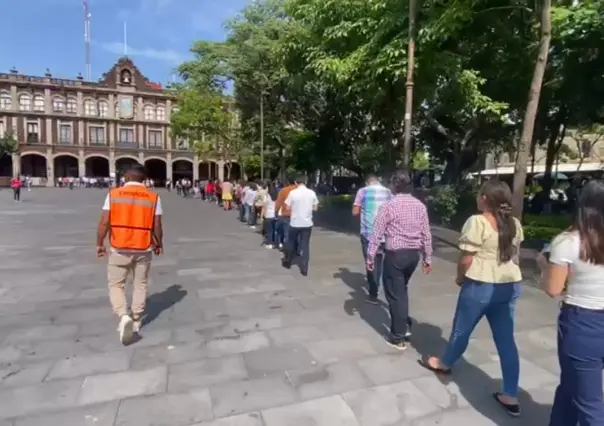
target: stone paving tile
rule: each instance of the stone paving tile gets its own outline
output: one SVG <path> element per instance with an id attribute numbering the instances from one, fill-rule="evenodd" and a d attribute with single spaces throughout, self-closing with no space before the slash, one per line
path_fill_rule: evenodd
<path id="1" fill-rule="evenodd" d="M 50 325 L 48 326 L 37 326 L 30 328 L 15 330 L 5 338 L 4 343 L 11 343 L 36 340 L 50 340 L 66 338 L 73 336 L 78 332 L 78 325 L 58 325 L 54 326 Z"/>
<path id="2" fill-rule="evenodd" d="M 247 380 L 216 385 L 210 388 L 212 399 L 214 412 L 217 417 L 231 416 L 233 415 L 292 403 L 297 399 L 296 393 L 287 381 L 285 374 L 276 376 L 252 380 Z"/>
<path id="3" fill-rule="evenodd" d="M 238 335 L 221 338 L 210 341 L 206 344 L 206 349 L 209 356 L 217 356 L 215 357 L 254 351 L 270 346 L 270 341 L 264 332 L 256 332 L 242 335 Z"/>
<path id="4" fill-rule="evenodd" d="M 340 396 L 332 396 L 326 398 L 313 400 L 304 402 L 298 404 L 264 410 L 262 413 L 266 426 L 304 426 L 308 425 L 319 426 L 360 426 L 351 409 Z"/>
<path id="5" fill-rule="evenodd" d="M 212 358 L 199 361 L 173 365 L 169 366 L 168 385 L 168 391 L 173 392 L 179 392 L 193 388 L 206 387 L 226 382 L 237 381 L 248 378 L 248 374 L 241 356 L 236 355 L 219 358 Z"/>
<path id="6" fill-rule="evenodd" d="M 249 413 L 236 416 L 228 417 L 223 418 L 208 422 L 203 422 L 192 426 L 264 426 L 264 423 L 260 414 L 261 413 Z"/>
<path id="7" fill-rule="evenodd" d="M 267 376 L 276 373 L 294 369 L 299 369 L 311 367 L 317 364 L 306 348 L 299 345 L 288 345 L 279 347 L 270 347 L 254 351 L 247 352 L 243 354 L 243 359 L 247 370 L 251 378 L 258 378 Z"/>
<path id="8" fill-rule="evenodd" d="M 311 342 L 307 344 L 308 349 L 315 359 L 321 363 L 332 363 L 344 360 L 358 358 L 376 354 L 376 352 L 370 343 L 366 339 L 357 337 L 355 338 L 350 338 L 334 339 L 321 341 Z"/>
<path id="9" fill-rule="evenodd" d="M 82 385 L 82 380 L 68 380 L 66 381 L 57 381 L 4 390 L 0 391 L 0 418 L 8 418 L 22 416 L 39 411 L 47 411 L 76 406 L 79 392 Z"/>
<path id="10" fill-rule="evenodd" d="M 312 399 L 337 394 L 370 386 L 370 382 L 354 363 L 341 363 L 304 369 L 288 371 L 287 376 L 294 387 L 303 399 Z"/>
<path id="11" fill-rule="evenodd" d="M 203 341 L 199 341 L 192 343 L 175 343 L 149 347 L 139 348 L 137 347 L 132 358 L 131 366 L 135 369 L 143 369 L 165 364 L 176 364 L 200 359 L 206 357 L 205 345 Z"/>
<path id="12" fill-rule="evenodd" d="M 418 357 L 411 356 L 407 353 L 403 354 L 398 353 L 373 356 L 357 360 L 357 363 L 362 372 L 376 385 L 380 385 L 398 382 L 412 378 L 432 374 L 417 363 Z"/>
<path id="13" fill-rule="evenodd" d="M 129 369 L 131 354 L 127 352 L 108 352 L 99 354 L 76 356 L 64 359 L 57 362 L 52 368 L 45 380 L 74 378 L 81 376 L 89 376 L 101 373 L 107 373 L 123 371 Z"/>
<path id="14" fill-rule="evenodd" d="M 273 342 L 278 345 L 281 345 L 314 341 L 324 340 L 328 338 L 327 334 L 317 326 L 312 326 L 302 326 L 282 328 L 269 331 L 268 335 Z"/>
<path id="15" fill-rule="evenodd" d="M 156 368 L 138 371 L 130 371 L 86 377 L 82 385 L 81 391 L 79 395 L 78 402 L 83 405 L 96 403 L 137 396 L 150 395 L 166 391 L 167 387 L 167 367 L 162 366 Z"/>
<path id="16" fill-rule="evenodd" d="M 5 366 L 0 365 L 0 389 L 4 387 L 26 386 L 42 382 L 47 375 L 53 363 L 49 361 L 47 362 L 19 365 L 21 364 L 8 364 Z"/>
<path id="17" fill-rule="evenodd" d="M 121 402 L 114 426 L 185 426 L 213 418 L 210 396 L 208 389 L 198 389 L 182 394 L 166 394 L 148 397 L 127 399 Z"/>
<path id="18" fill-rule="evenodd" d="M 388 426 L 401 423 L 433 413 L 439 410 L 435 402 L 425 395 L 412 383 L 408 381 L 349 392 L 343 394 L 344 399 L 353 410 L 362 426 Z"/>
<path id="19" fill-rule="evenodd" d="M 15 426 L 109 426 L 113 426 L 117 413 L 119 402 L 115 401 L 110 403 L 89 406 L 61 412 L 21 418 L 16 419 Z"/>

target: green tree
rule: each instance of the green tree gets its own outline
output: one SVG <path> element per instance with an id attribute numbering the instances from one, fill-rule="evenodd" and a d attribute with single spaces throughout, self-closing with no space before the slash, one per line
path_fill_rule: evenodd
<path id="1" fill-rule="evenodd" d="M 4 136 L 0 137 L 0 161 L 6 156 L 10 155 L 17 152 L 18 148 L 18 143 L 16 139 L 11 131 L 7 131 Z"/>

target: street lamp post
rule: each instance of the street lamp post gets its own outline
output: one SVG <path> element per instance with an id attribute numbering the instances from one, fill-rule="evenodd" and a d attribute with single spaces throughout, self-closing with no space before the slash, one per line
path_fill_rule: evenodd
<path id="1" fill-rule="evenodd" d="M 260 162 L 261 176 L 261 180 L 264 180 L 264 104 L 263 97 L 265 91 L 261 90 L 260 97 Z"/>

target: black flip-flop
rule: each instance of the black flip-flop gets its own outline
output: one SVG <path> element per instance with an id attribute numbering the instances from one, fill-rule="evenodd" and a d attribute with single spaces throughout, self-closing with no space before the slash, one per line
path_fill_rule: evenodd
<path id="1" fill-rule="evenodd" d="M 501 401 L 500 396 L 502 396 L 502 393 L 498 392 L 494 392 L 496 393 L 493 393 L 493 397 L 499 405 L 503 407 L 510 416 L 515 417 L 519 417 L 521 413 L 520 405 L 518 404 L 507 404 Z"/>
<path id="2" fill-rule="evenodd" d="M 418 364 L 424 368 L 436 374 L 443 375 L 449 375 L 453 372 L 451 371 L 453 370 L 449 369 L 436 368 L 430 365 L 428 361 L 429 357 L 422 357 L 422 359 L 418 360 Z"/>

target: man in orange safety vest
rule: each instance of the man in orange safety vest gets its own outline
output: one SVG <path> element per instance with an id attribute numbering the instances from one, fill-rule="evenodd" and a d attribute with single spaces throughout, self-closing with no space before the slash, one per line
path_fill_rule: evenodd
<path id="1" fill-rule="evenodd" d="M 109 233 L 110 252 L 108 258 L 108 274 L 109 296 L 113 310 L 120 318 L 118 329 L 120 340 L 125 345 L 131 343 L 134 335 L 139 333 L 145 308 L 148 278 L 151 264 L 152 254 L 161 255 L 163 251 L 162 209 L 160 197 L 154 192 L 145 187 L 146 171 L 142 165 L 135 165 L 125 172 L 125 185 L 111 189 L 105 200 L 97 231 L 96 253 L 99 258 L 108 255 L 104 242 Z M 133 275 L 133 292 L 131 308 L 132 314 L 129 313 L 125 292 L 125 284 L 129 272 Z"/>

